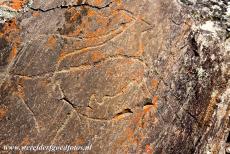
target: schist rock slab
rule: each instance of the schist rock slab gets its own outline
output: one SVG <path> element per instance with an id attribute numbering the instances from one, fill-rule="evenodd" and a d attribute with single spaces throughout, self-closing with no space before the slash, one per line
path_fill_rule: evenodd
<path id="1" fill-rule="evenodd" d="M 63 146 L 64 145 L 77 146 L 92 145 L 90 150 L 70 151 L 74 153 L 90 153 L 121 154 L 125 153 L 168 154 L 223 154 L 230 149 L 229 125 L 230 105 L 229 69 L 230 55 L 230 3 L 224 0 L 84 0 L 0 0 L 0 153 L 18 152 L 20 151 L 5 148 L 8 146 L 49 145 Z M 23 151 L 30 154 L 36 151 Z"/>

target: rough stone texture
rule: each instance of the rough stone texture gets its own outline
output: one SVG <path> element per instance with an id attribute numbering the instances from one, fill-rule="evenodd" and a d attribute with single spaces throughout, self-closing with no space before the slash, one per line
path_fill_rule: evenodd
<path id="1" fill-rule="evenodd" d="M 229 78 L 230 42 L 229 35 L 230 5 L 224 0 L 131 0 L 35 0 L 31 1 L 21 0 L 0 0 L 0 7 L 0 139 L 0 145 L 36 145 L 40 144 L 49 145 L 82 145 L 92 143 L 92 151 L 79 151 L 79 153 L 160 153 L 174 154 L 205 153 L 224 153 L 230 141 L 228 137 L 229 133 L 230 95 Z"/>

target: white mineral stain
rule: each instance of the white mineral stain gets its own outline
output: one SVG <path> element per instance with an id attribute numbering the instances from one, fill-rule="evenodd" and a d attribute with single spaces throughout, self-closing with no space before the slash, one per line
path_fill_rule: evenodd
<path id="1" fill-rule="evenodd" d="M 209 31 L 210 32 L 216 36 L 218 31 L 222 30 L 216 25 L 215 25 L 213 21 L 207 21 L 202 25 L 201 25 L 200 29 L 205 31 Z"/>
<path id="2" fill-rule="evenodd" d="M 216 59 L 215 55 L 213 53 L 210 58 L 211 58 L 212 61 Z"/>
<path id="3" fill-rule="evenodd" d="M 198 73 L 198 77 L 200 78 L 204 77 L 205 73 L 205 70 L 201 67 L 196 69 Z"/>
<path id="4" fill-rule="evenodd" d="M 226 15 L 229 16 L 230 16 L 230 2 L 228 2 L 227 10 Z"/>
<path id="5" fill-rule="evenodd" d="M 10 19 L 16 16 L 17 14 L 17 12 L 16 12 L 11 8 L 7 6 L 0 6 L 0 23 L 4 23 L 6 19 Z"/>

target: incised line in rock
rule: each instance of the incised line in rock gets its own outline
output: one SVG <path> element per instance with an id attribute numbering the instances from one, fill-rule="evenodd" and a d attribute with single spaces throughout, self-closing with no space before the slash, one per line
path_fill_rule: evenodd
<path id="1" fill-rule="evenodd" d="M 110 7 L 110 5 L 114 2 L 109 2 L 109 3 L 101 7 L 85 3 L 84 4 L 80 4 L 68 5 L 67 6 L 65 5 L 58 6 L 53 8 L 46 9 L 46 10 L 39 8 L 33 8 L 33 7 L 28 5 L 27 7 L 32 10 L 34 11 L 38 11 L 46 13 L 45 12 L 53 11 L 57 9 L 66 9 L 74 7 L 76 8 L 81 7 L 88 7 L 90 8 L 99 10 L 104 9 Z"/>
<path id="2" fill-rule="evenodd" d="M 29 112 L 33 118 L 35 125 L 35 127 L 38 132 L 39 134 L 40 132 L 40 130 L 39 125 L 36 119 L 34 112 L 32 110 L 27 104 L 24 100 L 24 99 L 17 95 L 21 100 L 25 107 Z"/>

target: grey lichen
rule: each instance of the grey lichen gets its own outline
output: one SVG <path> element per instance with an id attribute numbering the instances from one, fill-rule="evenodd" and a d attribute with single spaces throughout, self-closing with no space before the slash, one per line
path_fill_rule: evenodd
<path id="1" fill-rule="evenodd" d="M 4 23 L 5 21 L 10 19 L 16 16 L 17 15 L 17 11 L 16 11 L 9 7 L 5 6 L 0 6 L 0 23 Z"/>

